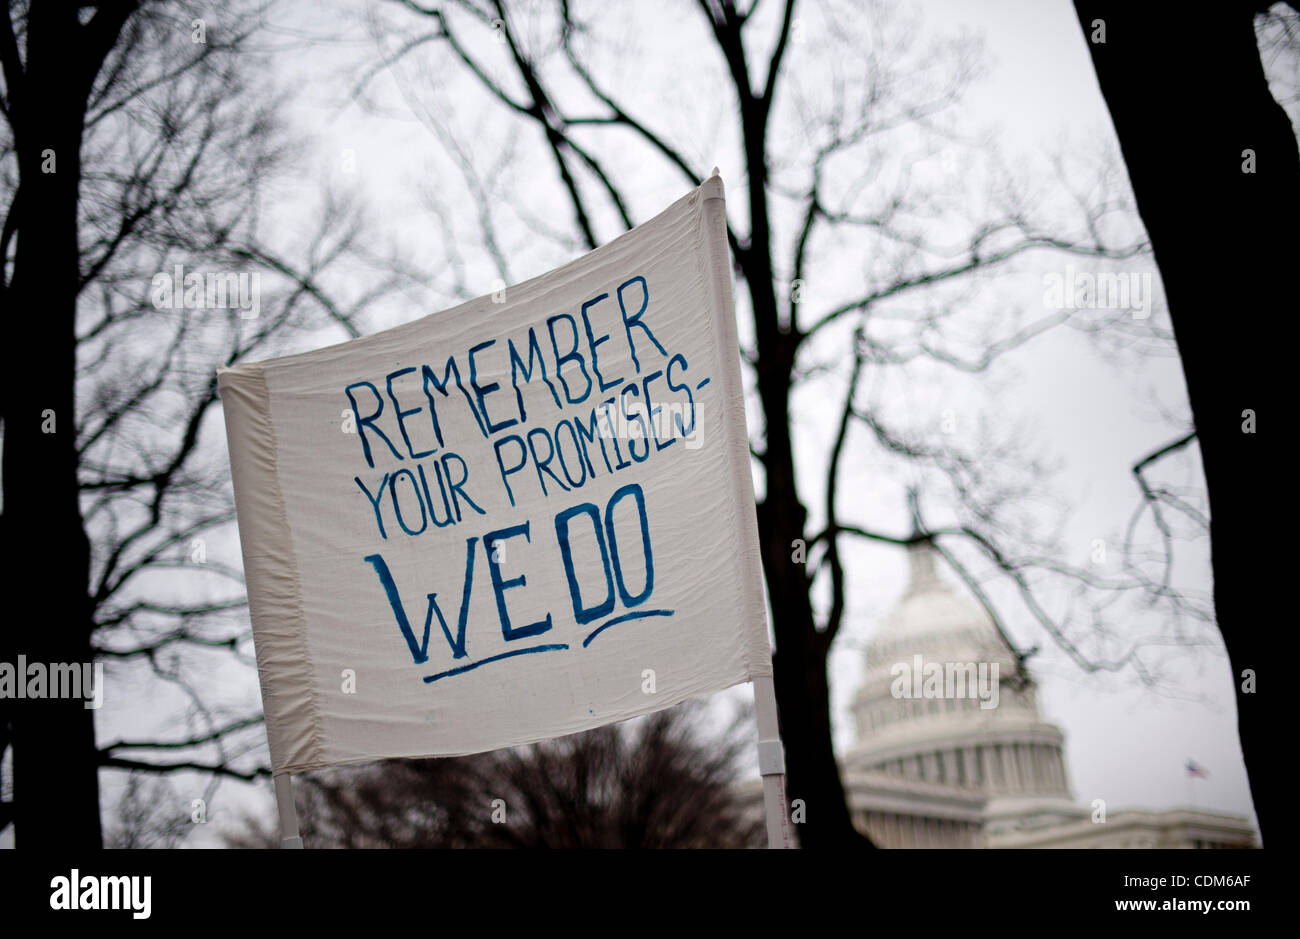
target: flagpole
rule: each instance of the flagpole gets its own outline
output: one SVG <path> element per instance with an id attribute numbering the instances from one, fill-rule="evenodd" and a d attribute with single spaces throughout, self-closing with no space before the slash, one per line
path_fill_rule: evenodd
<path id="1" fill-rule="evenodd" d="M 783 745 L 780 739 L 777 708 L 773 676 L 756 676 L 753 681 L 755 705 L 759 739 L 758 744 L 759 770 L 763 786 L 767 836 L 769 849 L 787 849 L 792 847 L 788 806 L 785 788 L 785 771 Z"/>
<path id="2" fill-rule="evenodd" d="M 300 849 L 304 847 L 299 831 L 299 824 L 292 793 L 291 775 L 287 772 L 273 776 L 276 801 L 279 815 L 282 840 L 281 849 Z"/>

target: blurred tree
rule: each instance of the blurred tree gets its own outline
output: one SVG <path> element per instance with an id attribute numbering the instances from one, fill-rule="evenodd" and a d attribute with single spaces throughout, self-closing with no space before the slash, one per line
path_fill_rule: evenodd
<path id="1" fill-rule="evenodd" d="M 716 161 L 729 181 L 730 243 L 735 262 L 764 568 L 775 637 L 775 677 L 792 796 L 809 807 L 797 835 L 805 847 L 866 846 L 850 817 L 832 743 L 828 657 L 846 619 L 849 560 L 861 539 L 885 546 L 931 541 L 1000 625 L 1017 614 L 1039 625 L 1081 669 L 1132 672 L 1153 683 L 1153 649 L 1208 643 L 1209 603 L 1171 584 L 1174 539 L 1158 511 L 1179 503 L 1194 534 L 1199 516 L 1187 499 L 1157 485 L 1154 511 L 1145 498 L 1109 569 L 1073 563 L 1055 521 L 1041 514 L 1047 466 L 1014 416 L 977 414 L 967 398 L 935 415 L 928 395 L 948 376 L 987 376 L 996 362 L 1057 326 L 1072 326 L 1105 343 L 1141 352 L 1164 350 L 1169 338 L 1158 317 L 1067 303 L 1026 308 L 989 287 L 1040 253 L 1092 265 L 1138 260 L 1149 248 L 1106 158 L 1091 166 L 1076 152 L 1045 183 L 958 130 L 964 90 L 979 71 L 978 45 L 963 36 L 925 41 L 906 10 L 879 3 L 705 0 L 640 9 L 577 3 L 513 4 L 504 0 L 390 1 L 371 18 L 382 52 L 358 79 L 358 98 L 389 114 L 376 77 L 393 76 L 407 112 L 425 123 L 462 177 L 470 211 L 445 205 L 460 188 L 441 178 L 434 194 L 448 245 L 444 272 L 460 279 L 475 241 L 484 264 L 508 284 L 526 262 L 536 274 L 543 244 L 570 255 L 635 224 L 634 207 L 648 191 L 699 184 Z M 874 520 L 845 518 L 846 495 L 893 477 L 900 512 Z M 1129 614 L 1123 604 L 1163 621 L 1157 630 L 1117 628 Z M 913 403 L 908 415 L 881 406 L 891 385 Z M 555 186 L 538 185 L 542 166 L 555 172 Z M 1155 552 L 1144 543 L 1153 528 L 1161 529 Z M 481 294 L 456 279 L 451 292 Z"/>
<path id="2" fill-rule="evenodd" d="M 304 842 L 310 848 L 759 848 L 765 844 L 760 790 L 754 785 L 748 799 L 739 792 L 743 759 L 752 747 L 752 717 L 744 714 L 720 735 L 705 733 L 697 727 L 701 708 L 687 703 L 647 717 L 533 745 L 455 758 L 387 761 L 360 767 L 341 767 L 298 776 L 295 794 Z M 277 828 L 248 818 L 245 830 L 225 837 L 232 847 L 279 847 Z"/>
<path id="3" fill-rule="evenodd" d="M 77 700 L 0 700 L 0 752 L 13 751 L 0 826 L 16 821 L 17 845 L 39 841 L 74 848 L 101 844 L 98 774 L 100 767 L 254 777 L 267 770 L 237 763 L 243 753 L 263 746 L 259 714 L 217 698 L 223 684 L 205 679 L 233 653 L 248 663 L 249 638 L 239 566 L 223 563 L 215 539 L 234 517 L 221 437 L 214 435 L 217 366 L 284 348 L 298 333 L 329 328 L 354 337 L 358 312 L 396 281 L 371 275 L 365 292 L 337 298 L 322 277 L 357 256 L 358 216 L 347 206 L 326 198 L 316 226 L 287 230 L 261 218 L 268 187 L 285 179 L 294 158 L 264 51 L 253 40 L 266 28 L 265 3 L 232 3 L 212 17 L 197 3 L 108 0 L 98 3 L 9 3 L 0 31 L 0 204 L 5 212 L 0 242 L 0 302 L 9 332 L 0 349 L 0 416 L 3 420 L 3 524 L 5 590 L 26 618 L 11 618 L 0 647 L 0 662 L 108 662 L 111 706 L 134 691 L 161 707 L 179 697 L 186 714 L 155 713 L 159 734 L 95 746 L 94 712 Z M 151 681 L 175 684 L 180 694 L 170 699 Z M 179 272 L 173 291 L 158 289 Z"/>
<path id="4" fill-rule="evenodd" d="M 1267 452 L 1264 441 L 1289 419 L 1289 397 L 1273 384 L 1288 368 L 1289 349 L 1240 313 L 1266 321 L 1295 307 L 1291 267 L 1300 255 L 1300 160 L 1295 129 L 1282 105 L 1293 104 L 1300 50 L 1300 5 L 1239 2 L 1217 5 L 1209 15 L 1175 16 L 1138 4 L 1075 0 L 1075 5 L 1163 280 L 1186 383 L 1208 491 L 1216 619 L 1233 669 L 1240 739 L 1261 831 L 1279 810 L 1273 791 L 1283 773 L 1267 705 L 1254 676 L 1266 661 L 1279 659 L 1277 631 L 1266 626 L 1285 601 L 1279 590 L 1289 579 L 1280 564 L 1285 554 L 1269 548 L 1276 520 L 1260 508 L 1260 493 L 1285 490 L 1280 453 Z M 1289 86 L 1271 92 L 1262 61 L 1258 24 L 1273 55 L 1288 44 Z M 1206 265 L 1206 232 L 1216 233 L 1213 265 Z M 1213 123 L 1206 127 L 1206 107 L 1213 103 Z"/>
<path id="5" fill-rule="evenodd" d="M 3 112 L 9 135 L 10 163 L 16 163 L 19 183 L 11 192 L 3 230 L 3 307 L 9 332 L 4 348 L 2 407 L 5 434 L 3 464 L 6 595 L 31 595 L 34 623 L 5 631 L 3 660 L 14 663 L 21 653 L 37 663 L 90 661 L 89 546 L 79 510 L 74 408 L 76 296 L 80 276 L 77 238 L 81 147 L 93 84 L 136 4 L 105 3 L 84 21 L 74 4 L 37 4 L 32 8 L 10 3 L 0 35 L 0 61 L 4 76 Z M 5 821 L 15 814 L 25 828 L 70 847 L 100 844 L 100 828 L 93 716 L 79 701 L 4 701 L 4 747 L 12 746 L 26 774 L 18 773 Z M 24 365 L 35 355 L 42 366 L 35 377 Z"/>
<path id="6" fill-rule="evenodd" d="M 114 849 L 176 848 L 194 831 L 196 816 L 178 796 L 167 778 L 140 771 L 128 772 L 123 792 L 104 813 L 109 820 L 104 837 L 104 847 Z"/>

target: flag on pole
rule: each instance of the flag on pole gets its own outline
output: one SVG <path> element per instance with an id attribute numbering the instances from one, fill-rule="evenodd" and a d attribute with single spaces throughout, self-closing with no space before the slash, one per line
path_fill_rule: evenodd
<path id="1" fill-rule="evenodd" d="M 251 615 L 274 773 L 386 758 L 468 754 L 572 733 L 657 710 L 771 673 L 721 181 L 715 176 L 651 220 L 587 255 L 543 276 L 389 330 L 317 351 L 223 369 L 219 372 Z"/>
<path id="2" fill-rule="evenodd" d="M 1208 778 L 1209 774 L 1208 770 L 1198 764 L 1193 760 L 1188 758 L 1185 769 L 1189 778 Z"/>

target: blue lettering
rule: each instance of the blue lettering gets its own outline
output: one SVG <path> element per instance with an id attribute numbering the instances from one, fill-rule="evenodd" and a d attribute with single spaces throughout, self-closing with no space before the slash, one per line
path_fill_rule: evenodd
<path id="1" fill-rule="evenodd" d="M 375 386 L 367 381 L 359 381 L 348 386 L 345 390 L 358 425 L 358 435 L 363 446 L 364 455 L 370 468 L 375 466 L 366 429 L 370 428 L 389 448 L 395 457 L 400 460 L 403 458 L 383 431 L 373 425 L 383 411 L 383 400 Z M 369 389 L 375 398 L 378 408 L 374 413 L 364 418 L 360 414 L 357 408 L 357 402 L 352 393 L 353 389 L 362 387 Z"/>
<path id="2" fill-rule="evenodd" d="M 605 525 L 619 593 L 624 606 L 631 608 L 643 603 L 651 594 L 654 584 L 654 571 L 643 490 L 636 484 L 629 484 L 616 491 L 608 503 L 605 512 Z M 624 580 L 614 525 L 613 512 L 616 505 L 627 496 L 632 496 L 635 500 L 638 512 L 646 578 L 644 588 L 640 594 L 633 596 L 628 593 Z"/>
<path id="3" fill-rule="evenodd" d="M 518 373 L 522 371 L 525 383 L 530 383 L 534 369 L 533 360 L 535 355 L 541 379 L 545 383 L 553 398 L 557 408 L 562 409 L 563 406 L 553 385 L 547 377 L 544 361 L 534 328 L 530 328 L 528 334 L 528 357 L 526 363 L 519 355 L 512 340 L 508 340 L 508 348 L 510 361 L 512 385 L 515 389 L 519 411 L 519 422 L 526 421 L 526 412 L 522 393 L 517 378 Z"/>
<path id="4" fill-rule="evenodd" d="M 472 347 L 469 351 L 470 375 L 470 383 L 476 394 L 478 406 L 487 425 L 488 433 L 492 434 L 515 424 L 519 421 L 514 418 L 498 423 L 494 423 L 488 413 L 485 400 L 486 396 L 500 388 L 499 383 L 494 382 L 486 386 L 480 386 L 477 382 L 477 364 L 475 354 L 495 344 L 496 340 L 489 340 Z"/>
<path id="5" fill-rule="evenodd" d="M 465 462 L 456 453 L 445 453 L 441 459 L 445 479 L 451 491 L 451 498 L 455 511 L 457 522 L 462 521 L 462 516 L 459 501 L 462 497 L 480 516 L 487 513 L 477 505 L 462 488 L 467 480 L 468 472 Z M 457 482 L 452 480 L 449 464 L 453 460 L 460 465 L 460 478 Z"/>
<path id="6" fill-rule="evenodd" d="M 610 565 L 609 556 L 601 526 L 599 510 L 592 503 L 582 503 L 563 511 L 556 516 L 555 523 L 557 538 L 560 547 L 575 618 L 578 624 L 586 624 L 606 615 L 613 610 L 615 601 L 614 585 Z M 584 607 L 574 566 L 570 535 L 570 520 L 579 515 L 585 515 L 590 519 L 603 562 L 606 585 L 606 596 L 600 603 L 592 607 Z"/>
<path id="7" fill-rule="evenodd" d="M 379 506 L 382 495 L 383 488 L 388 482 L 389 478 L 389 474 L 385 473 L 384 477 L 379 484 L 373 496 L 359 477 L 354 477 L 354 480 L 361 489 L 371 503 L 382 538 L 386 539 L 386 534 Z"/>
<path id="8" fill-rule="evenodd" d="M 617 290 L 617 297 L 633 362 L 638 374 L 641 372 L 632 335 L 633 326 L 641 329 L 662 355 L 667 356 L 667 352 L 650 330 L 647 325 L 642 322 L 642 317 L 648 306 L 648 287 L 645 277 L 637 275 L 619 286 Z M 623 298 L 623 291 L 633 284 L 639 282 L 643 294 L 640 306 L 636 313 L 630 316 Z"/>
<path id="9" fill-rule="evenodd" d="M 556 376 L 564 387 L 566 398 L 570 404 L 578 404 L 585 400 L 591 392 L 592 382 L 586 371 L 583 357 L 578 350 L 579 334 L 575 320 L 569 314 L 558 314 L 547 319 L 547 326 L 556 360 Z M 586 385 L 581 396 L 574 397 L 568 383 L 563 374 L 563 364 L 570 361 L 575 361 Z M 561 354 L 555 332 L 555 324 L 561 321 L 567 322 L 572 333 L 572 344 L 568 352 Z"/>
<path id="10" fill-rule="evenodd" d="M 637 385 L 630 384 L 624 388 L 620 394 L 620 406 L 623 417 L 637 422 L 641 428 L 640 436 L 644 444 L 644 451 L 639 457 L 634 446 L 636 439 L 629 431 L 628 444 L 629 455 L 635 462 L 644 462 L 648 457 L 650 448 L 648 431 L 642 413 L 641 405 L 636 405 L 630 414 L 627 409 L 627 398 L 629 393 L 634 397 L 641 395 Z"/>
<path id="11" fill-rule="evenodd" d="M 586 334 L 588 338 L 591 357 L 592 370 L 596 377 L 601 393 L 617 386 L 623 382 L 622 378 L 615 379 L 607 383 L 600 374 L 598 363 L 597 346 L 609 341 L 609 334 L 604 334 L 599 340 L 595 337 L 588 312 L 589 308 L 603 300 L 608 299 L 609 295 L 605 293 L 582 304 L 581 312 Z"/>
<path id="12" fill-rule="evenodd" d="M 389 397 L 393 404 L 399 429 L 412 459 L 419 459 L 433 454 L 437 448 L 432 449 L 418 453 L 414 451 L 410 438 L 404 424 L 405 418 L 420 412 L 422 408 L 417 407 L 413 409 L 403 411 L 395 395 L 393 387 L 393 380 L 405 374 L 413 373 L 417 370 L 413 366 L 390 373 L 386 378 L 386 386 Z"/>
<path id="13" fill-rule="evenodd" d="M 432 368 L 426 364 L 421 367 L 422 387 L 428 401 L 433 427 L 440 447 L 444 444 L 434 398 L 430 390 L 430 384 L 445 398 L 449 395 L 448 386 L 453 375 L 457 386 L 461 390 L 480 429 L 484 436 L 488 437 L 488 431 L 469 392 L 464 388 L 454 357 L 448 357 L 441 382 Z"/>
<path id="14" fill-rule="evenodd" d="M 671 436 L 671 427 L 667 428 L 669 438 L 667 442 L 661 444 L 661 431 L 666 428 L 659 427 L 661 422 L 657 420 L 657 416 L 662 410 L 662 405 L 653 405 L 649 392 L 650 383 L 663 375 L 662 371 L 657 370 L 643 378 L 641 385 L 648 412 L 648 422 L 651 436 L 655 444 L 656 452 L 663 450 L 675 443 L 675 438 Z"/>
<path id="15" fill-rule="evenodd" d="M 494 451 L 501 475 L 502 481 L 506 488 L 512 507 L 516 504 L 508 479 L 509 475 L 522 469 L 527 461 L 527 454 L 525 445 L 522 439 L 516 435 L 510 435 L 497 440 L 494 444 Z M 501 452 L 505 444 L 512 442 L 519 446 L 519 463 L 507 470 L 502 460 Z"/>
<path id="16" fill-rule="evenodd" d="M 428 661 L 428 643 L 432 618 L 436 612 L 442 630 L 456 659 L 466 657 L 465 636 L 473 569 L 474 548 L 477 538 L 469 538 L 467 542 L 466 571 L 457 637 L 452 637 L 436 601 L 436 593 L 427 594 L 428 606 L 421 641 L 417 643 L 410 625 L 390 570 L 381 555 L 376 554 L 365 557 L 364 561 L 372 565 L 380 580 L 398 624 L 417 665 Z"/>
<path id="17" fill-rule="evenodd" d="M 681 415 L 674 415 L 674 419 L 682 437 L 688 437 L 694 430 L 696 421 L 693 397 L 688 384 L 675 384 L 673 380 L 673 366 L 680 362 L 680 368 L 684 371 L 688 369 L 687 361 L 683 355 L 675 354 L 668 364 L 666 380 L 670 390 L 686 392 L 691 419 L 690 428 L 684 426 Z"/>
<path id="18" fill-rule="evenodd" d="M 615 469 L 620 470 L 632 464 L 624 459 L 618 445 L 618 433 L 610 414 L 610 410 L 616 403 L 615 399 L 611 398 L 602 403 L 602 412 L 606 419 L 606 423 L 610 431 L 610 440 L 615 451 L 616 461 Z"/>
<path id="19" fill-rule="evenodd" d="M 426 509 L 413 473 L 408 469 L 403 468 L 396 471 L 389 478 L 389 487 L 394 507 L 395 514 L 400 526 L 405 533 L 412 536 L 420 534 L 427 529 L 428 521 Z M 396 483 L 403 473 L 409 480 L 421 511 L 422 520 L 421 527 L 417 530 L 411 530 L 405 523 L 400 507 L 400 503 L 396 491 Z"/>
<path id="20" fill-rule="evenodd" d="M 431 493 L 423 463 L 417 465 L 417 470 L 424 493 L 424 501 L 428 508 L 429 515 L 434 525 L 440 528 L 453 524 L 452 511 L 448 498 L 440 463 L 436 461 L 433 463 L 435 470 L 435 475 L 445 513 L 443 521 L 437 518 L 435 501 L 431 499 Z"/>
<path id="21" fill-rule="evenodd" d="M 555 456 L 555 448 L 550 436 L 546 430 L 541 428 L 534 428 L 528 432 L 527 437 L 528 446 L 537 472 L 540 486 L 544 496 L 549 496 L 543 476 L 543 473 L 551 477 L 561 490 L 568 492 L 568 488 L 549 467 L 549 463 Z M 538 436 L 546 440 L 548 451 L 545 460 L 539 460 L 534 440 Z"/>
<path id="22" fill-rule="evenodd" d="M 578 488 L 585 482 L 587 475 L 587 466 L 583 461 L 583 452 L 577 438 L 577 434 L 572 425 L 566 420 L 561 420 L 556 427 L 554 437 L 555 450 L 559 460 L 566 479 L 573 488 Z M 572 477 L 565 460 L 562 446 L 561 433 L 562 429 L 568 429 L 573 443 L 573 447 L 577 456 L 577 461 L 582 474 L 576 482 Z"/>
<path id="23" fill-rule="evenodd" d="M 583 422 L 575 418 L 573 422 L 577 433 L 578 442 L 585 460 L 587 473 L 594 477 L 595 471 L 589 453 L 588 444 L 598 442 L 602 458 L 607 468 L 607 472 L 613 472 L 604 445 L 604 435 L 600 430 L 597 418 L 597 410 L 593 409 L 590 413 L 588 424 L 584 427 Z"/>
<path id="24" fill-rule="evenodd" d="M 505 602 L 504 594 L 507 589 L 526 586 L 526 579 L 525 575 L 507 580 L 502 579 L 496 548 L 497 544 L 509 538 L 523 534 L 526 542 L 530 543 L 529 521 L 490 533 L 484 536 L 484 545 L 488 555 L 489 565 L 503 637 L 507 641 L 534 636 L 552 629 L 552 618 L 549 612 L 544 619 L 522 627 L 512 628 L 510 622 Z"/>

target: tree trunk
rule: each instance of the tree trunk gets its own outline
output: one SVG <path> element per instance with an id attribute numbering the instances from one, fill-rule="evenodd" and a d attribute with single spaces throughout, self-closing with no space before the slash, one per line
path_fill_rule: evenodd
<path id="1" fill-rule="evenodd" d="M 1253 25 L 1255 4 L 1221 5 L 1204 15 L 1152 5 L 1076 0 L 1076 9 L 1115 128 L 1165 288 L 1184 373 L 1208 486 L 1216 615 L 1233 671 L 1240 739 L 1261 831 L 1276 809 L 1271 793 L 1281 770 L 1272 759 L 1279 747 L 1252 677 L 1267 659 L 1281 662 L 1275 612 L 1287 608 L 1269 594 L 1285 582 L 1268 537 L 1278 519 L 1262 508 L 1261 499 L 1285 499 L 1291 490 L 1265 455 L 1263 442 L 1290 421 L 1290 407 L 1268 382 L 1283 369 L 1277 319 L 1294 313 L 1293 268 L 1300 255 L 1300 162 L 1294 129 L 1270 93 L 1260 61 Z M 1094 41 L 1098 20 L 1104 20 L 1105 43 Z M 1261 687 L 1276 673 L 1261 673 Z"/>
<path id="2" fill-rule="evenodd" d="M 793 334 L 779 328 L 770 262 L 763 271 L 767 237 L 765 192 L 754 183 L 751 168 L 751 187 L 763 201 L 760 208 L 751 203 L 756 233 L 745 256 L 752 266 L 746 273 L 754 307 L 760 357 L 757 367 L 759 392 L 765 418 L 765 497 L 758 507 L 761 550 L 775 633 L 774 677 L 782 737 L 787 756 L 789 800 L 804 803 L 795 828 L 802 848 L 873 847 L 869 839 L 854 828 L 833 747 L 827 666 L 830 641 L 816 630 L 806 566 L 793 560 L 797 542 L 806 541 L 806 511 L 798 497 L 790 432 L 789 397 L 796 340 Z"/>
<path id="3" fill-rule="evenodd" d="M 28 664 L 90 663 L 91 606 L 88 597 L 90 554 L 79 506 L 75 405 L 76 353 L 75 316 L 79 274 L 78 213 L 79 166 L 87 87 L 76 75 L 88 65 L 75 42 L 80 32 L 76 5 L 40 3 L 31 6 L 27 24 L 25 69 L 21 86 L 7 88 L 19 168 L 16 245 L 12 280 L 6 288 L 3 378 L 3 472 L 8 616 L 3 660 L 14 663 L 23 655 Z M 93 714 L 82 699 L 27 699 L 6 701 L 13 753 L 15 844 L 77 849 L 102 845 Z"/>

